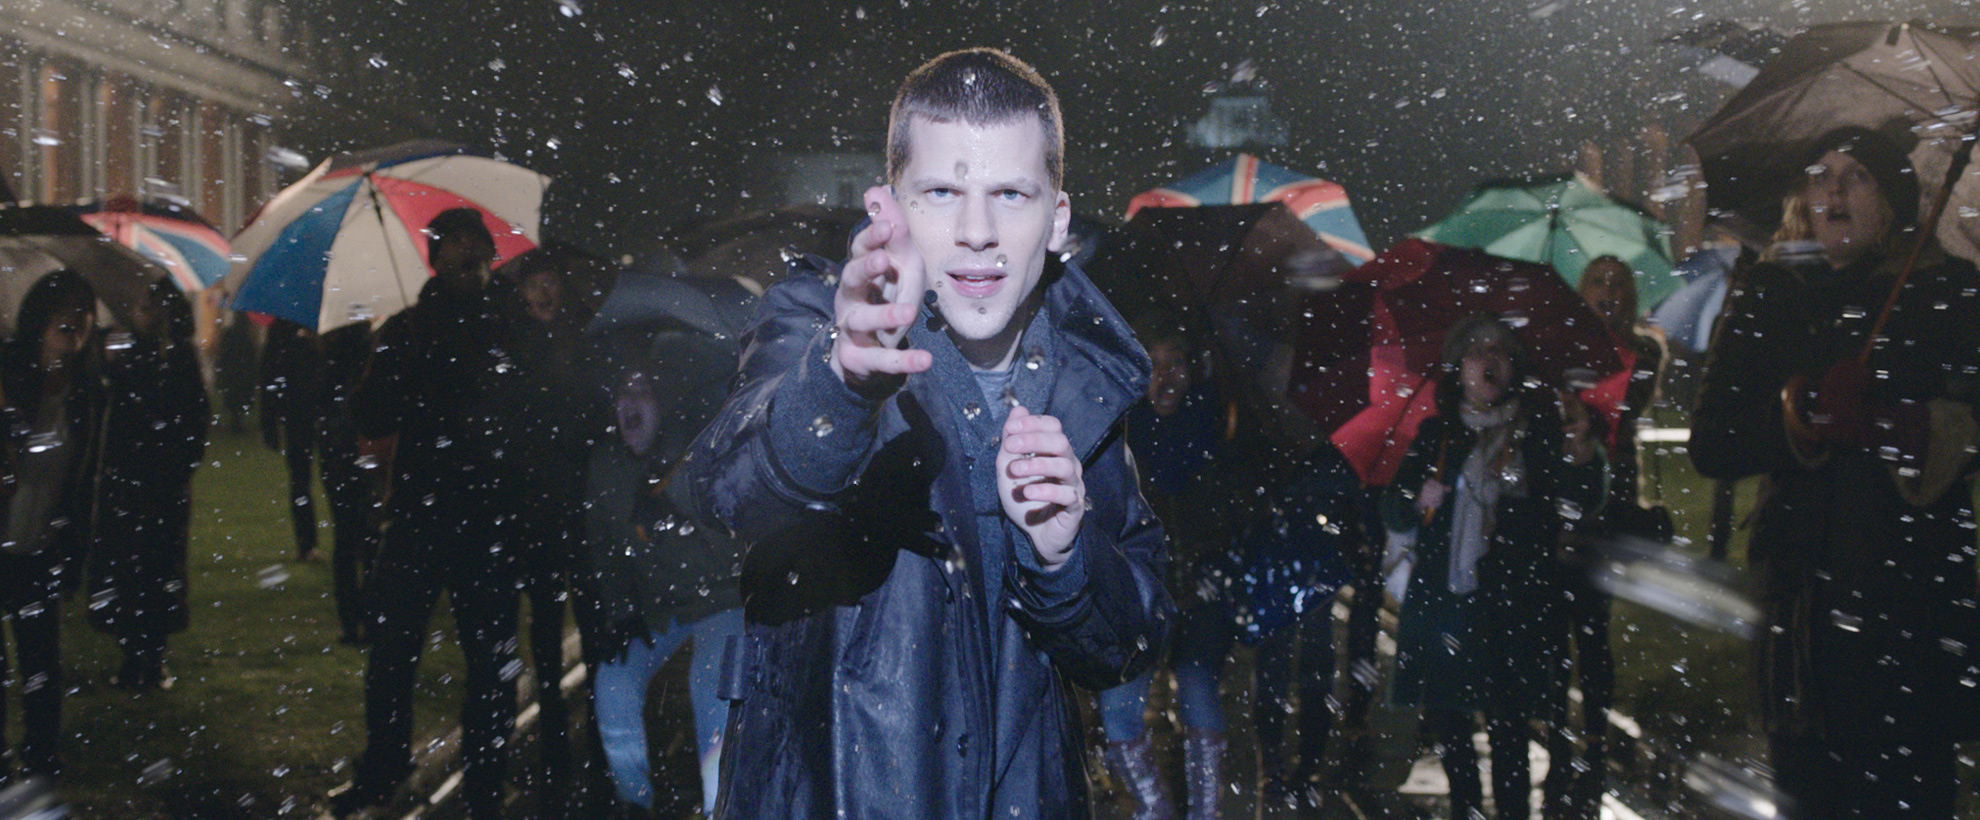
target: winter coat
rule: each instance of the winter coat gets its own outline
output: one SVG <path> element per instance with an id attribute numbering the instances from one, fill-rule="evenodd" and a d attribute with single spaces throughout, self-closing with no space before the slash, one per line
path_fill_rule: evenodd
<path id="1" fill-rule="evenodd" d="M 1167 589 L 1180 610 L 1223 596 L 1238 563 L 1232 548 L 1234 522 L 1230 520 L 1229 489 L 1219 484 L 1221 458 L 1226 449 L 1224 405 L 1214 388 L 1204 383 L 1187 394 L 1174 414 L 1164 417 L 1156 415 L 1147 402 L 1137 402 L 1126 416 L 1126 436 L 1146 501 L 1162 523 L 1169 545 Z"/>
<path id="2" fill-rule="evenodd" d="M 1530 393 L 1520 395 L 1521 413 L 1512 423 L 1524 426 L 1509 447 L 1517 447 L 1524 464 L 1523 492 L 1506 491 L 1499 500 L 1486 551 L 1477 564 L 1477 588 L 1462 597 L 1450 589 L 1449 565 L 1457 479 L 1479 436 L 1451 414 L 1426 418 L 1381 502 L 1384 524 L 1392 532 L 1416 531 L 1416 559 L 1402 607 L 1392 697 L 1398 704 L 1548 717 L 1564 705 L 1566 617 L 1557 552 L 1562 526 L 1561 499 L 1590 514 L 1600 508 L 1604 491 L 1603 466 L 1599 457 L 1577 467 L 1564 460 L 1560 421 L 1552 402 Z M 1426 481 L 1438 476 L 1451 490 L 1425 526 L 1414 500 Z"/>
<path id="3" fill-rule="evenodd" d="M 95 535 L 89 560 L 92 626 L 115 635 L 166 634 L 188 628 L 187 561 L 193 473 L 205 450 L 210 422 L 209 401 L 196 355 L 189 343 L 162 350 L 154 341 L 138 340 L 110 370 L 98 493 Z"/>
<path id="4" fill-rule="evenodd" d="M 1150 365 L 1120 317 L 1077 268 L 1053 262 L 1041 284 L 1045 298 L 1019 343 L 1009 395 L 1033 412 L 1058 416 L 1082 461 L 1089 504 L 1071 557 L 1052 574 L 1041 570 L 1029 542 L 998 506 L 993 474 L 1001 412 L 987 399 L 929 307 L 910 330 L 909 343 L 934 355 L 935 365 L 879 400 L 848 389 L 827 366 L 836 270 L 812 258 L 801 273 L 766 293 L 730 402 L 697 442 L 683 471 L 705 523 L 725 527 L 751 543 L 744 565 L 745 633 L 726 682 L 734 702 L 724 752 L 724 793 L 716 815 L 727 818 L 1081 818 L 1089 816 L 1080 730 L 1067 687 L 1071 681 L 1095 690 L 1119 684 L 1149 668 L 1163 643 L 1172 606 L 1163 588 L 1163 536 L 1138 490 L 1121 434 L 1121 416 L 1145 391 Z"/>
<path id="5" fill-rule="evenodd" d="M 1973 664 L 1975 566 L 1970 447 L 1976 442 L 1973 407 L 1980 398 L 1980 277 L 1972 264 L 1929 247 L 1899 296 L 1867 364 L 1874 377 L 1866 399 L 1877 404 L 1924 403 L 1931 413 L 1929 454 L 1924 463 L 1901 468 L 1860 447 L 1819 448 L 1791 443 L 1784 424 L 1782 390 L 1791 375 L 1815 379 L 1834 362 L 1857 354 L 1893 284 L 1901 259 L 1876 259 L 1839 271 L 1793 269 L 1769 263 L 1753 266 L 1731 295 L 1711 350 L 1693 423 L 1691 458 L 1701 473 L 1713 478 L 1768 477 L 1748 548 L 1769 626 L 1758 643 L 1765 722 L 1769 731 L 1822 735 L 1835 739 L 1934 733 L 1944 726 L 1957 679 Z"/>
<path id="6" fill-rule="evenodd" d="M 76 589 L 84 574 L 93 505 L 92 479 L 101 445 L 99 425 L 103 393 L 95 375 L 85 370 L 75 374 L 65 401 L 69 443 L 76 448 L 67 463 L 61 490 L 48 514 L 48 540 L 45 548 L 35 554 L 15 554 L 0 549 L 0 604 L 9 612 L 34 603 L 54 603 L 62 591 Z M 34 365 L 40 355 L 32 345 L 25 348 L 0 343 L 0 386 L 9 402 L 21 413 L 18 422 L 31 423 L 35 415 L 29 399 L 40 391 L 42 382 Z M 0 494 L 0 534 L 4 534 L 12 493 Z M 16 446 L 11 439 L 1 446 Z"/>
<path id="7" fill-rule="evenodd" d="M 394 521 L 438 528 L 437 532 L 486 531 L 493 521 L 514 517 L 521 494 L 522 465 L 515 447 L 529 385 L 519 323 L 524 319 L 502 309 L 506 303 L 492 293 L 462 294 L 445 289 L 437 278 L 423 286 L 417 303 L 389 319 L 379 331 L 371 359 L 350 400 L 357 433 L 373 440 L 398 435 L 385 513 Z M 460 558 L 511 564 L 516 557 L 491 542 Z"/>
<path id="8" fill-rule="evenodd" d="M 742 544 L 720 528 L 696 526 L 689 517 L 694 505 L 685 492 L 688 482 L 669 476 L 694 440 L 727 400 L 727 385 L 736 368 L 737 341 L 697 331 L 668 329 L 655 332 L 648 349 L 657 367 L 647 377 L 658 402 L 657 417 L 665 421 L 644 459 L 634 454 L 616 433 L 606 437 L 593 449 L 586 481 L 586 527 L 590 559 L 606 623 L 638 614 L 654 630 L 671 623 L 686 624 L 741 606 Z"/>
<path id="9" fill-rule="evenodd" d="M 665 494 L 664 461 L 639 457 L 614 436 L 600 442 L 592 452 L 586 479 L 585 519 L 590 564 L 604 621 L 610 623 L 637 615 L 652 629 L 664 629 L 670 624 L 687 624 L 741 606 L 740 545 L 717 528 L 699 527 L 682 515 L 663 516 L 648 522 L 640 515 L 642 495 Z"/>

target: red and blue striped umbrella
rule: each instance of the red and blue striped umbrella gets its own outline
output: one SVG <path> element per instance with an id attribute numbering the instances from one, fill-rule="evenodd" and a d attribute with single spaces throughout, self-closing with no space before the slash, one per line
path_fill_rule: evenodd
<path id="1" fill-rule="evenodd" d="M 1337 183 L 1308 176 L 1264 162 L 1251 155 L 1242 153 L 1181 181 L 1138 194 L 1130 202 L 1126 216 L 1129 220 L 1143 207 L 1188 207 L 1273 202 L 1282 202 L 1326 243 L 1358 265 L 1376 256 L 1352 210 L 1345 189 Z"/>
<path id="2" fill-rule="evenodd" d="M 166 269 L 182 291 L 190 293 L 214 284 L 222 279 L 229 270 L 230 244 L 219 231 L 191 208 L 165 200 L 151 199 L 140 201 L 128 194 L 82 204 L 71 208 L 84 221 L 114 240 L 137 251 Z"/>
<path id="3" fill-rule="evenodd" d="M 469 207 L 479 210 L 495 241 L 498 262 L 535 248 L 539 240 L 540 205 L 549 178 L 514 164 L 472 153 L 458 144 L 416 140 L 376 150 L 333 157 L 275 196 L 234 239 L 236 260 L 224 283 L 234 308 L 279 317 L 322 332 L 359 321 L 380 321 L 413 303 L 430 273 L 423 227 L 437 215 L 452 208 Z"/>

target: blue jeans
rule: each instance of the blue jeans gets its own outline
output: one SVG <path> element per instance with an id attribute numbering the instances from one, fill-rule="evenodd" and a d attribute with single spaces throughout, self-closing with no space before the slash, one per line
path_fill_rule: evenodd
<path id="1" fill-rule="evenodd" d="M 1219 601 L 1200 605 L 1182 613 L 1172 634 L 1169 662 L 1174 673 L 1179 716 L 1186 728 L 1217 732 L 1226 729 L 1219 689 L 1223 667 L 1234 640 L 1234 628 L 1230 609 Z M 1100 720 L 1106 740 L 1117 742 L 1137 738 L 1144 730 L 1143 715 L 1152 676 L 1151 672 L 1123 684 L 1098 693 Z"/>
<path id="2" fill-rule="evenodd" d="M 620 799 L 651 809 L 653 801 L 644 711 L 650 681 L 676 650 L 691 637 L 693 642 L 689 688 L 699 752 L 704 816 L 712 816 L 718 790 L 720 749 L 728 705 L 717 696 L 723 653 L 729 636 L 741 634 L 744 623 L 741 608 L 719 613 L 687 625 L 676 623 L 652 633 L 652 647 L 634 640 L 623 658 L 608 660 L 599 666 L 594 683 L 594 708 L 606 757 Z"/>

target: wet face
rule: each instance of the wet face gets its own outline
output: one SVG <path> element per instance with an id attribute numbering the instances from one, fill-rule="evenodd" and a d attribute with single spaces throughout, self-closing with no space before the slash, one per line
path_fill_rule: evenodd
<path id="1" fill-rule="evenodd" d="M 622 441 L 637 455 L 645 455 L 657 439 L 659 431 L 659 402 L 650 382 L 643 373 L 632 372 L 621 384 L 615 398 L 615 412 Z"/>
<path id="2" fill-rule="evenodd" d="M 469 291 L 479 290 L 486 282 L 495 253 L 492 241 L 477 235 L 456 233 L 443 239 L 431 248 L 430 259 L 436 277 L 449 287 Z"/>
<path id="3" fill-rule="evenodd" d="M 40 346 L 40 360 L 44 369 L 52 372 L 62 369 L 71 360 L 80 353 L 93 331 L 94 315 L 90 308 L 78 306 L 58 311 L 44 330 Z"/>
<path id="4" fill-rule="evenodd" d="M 1192 387 L 1192 380 L 1186 347 L 1174 341 L 1152 343 L 1147 351 L 1154 367 L 1147 391 L 1147 398 L 1156 416 L 1169 416 L 1178 409 L 1182 400 Z"/>
<path id="5" fill-rule="evenodd" d="M 1807 188 L 1807 202 L 1814 238 L 1822 247 L 1831 264 L 1840 267 L 1854 263 L 1876 248 L 1892 229 L 1895 218 L 1875 179 L 1864 166 L 1846 152 L 1830 151 L 1811 167 Z"/>
<path id="6" fill-rule="evenodd" d="M 1508 394 L 1512 379 L 1512 352 L 1510 340 L 1498 333 L 1487 333 L 1473 340 L 1467 348 L 1460 362 L 1459 374 L 1465 403 L 1478 409 L 1498 405 Z"/>
<path id="7" fill-rule="evenodd" d="M 1604 260 L 1590 265 L 1583 272 L 1579 289 L 1585 301 L 1607 326 L 1613 329 L 1627 328 L 1635 319 L 1635 288 L 1633 272 L 1625 265 L 1615 261 Z"/>
<path id="8" fill-rule="evenodd" d="M 554 272 L 542 271 L 527 277 L 522 284 L 520 290 L 526 312 L 536 321 L 545 325 L 553 325 L 561 315 L 564 299 L 563 287 Z"/>
<path id="9" fill-rule="evenodd" d="M 1030 315 L 1049 251 L 1057 251 L 1065 240 L 1070 214 L 1068 197 L 1052 185 L 1046 162 L 1047 135 L 1035 114 L 987 127 L 965 122 L 936 122 L 916 116 L 908 126 L 909 158 L 895 187 L 912 239 L 925 264 L 928 281 L 949 333 L 973 365 L 991 367 L 1007 358 Z"/>

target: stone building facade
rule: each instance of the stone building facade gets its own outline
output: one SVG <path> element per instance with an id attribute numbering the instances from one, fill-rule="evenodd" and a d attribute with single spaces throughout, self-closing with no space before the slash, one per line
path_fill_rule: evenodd
<path id="1" fill-rule="evenodd" d="M 288 4 L 274 0 L 14 0 L 0 4 L 0 176 L 18 199 L 59 204 L 124 194 L 181 196 L 226 233 L 239 227 L 256 206 L 281 186 L 284 160 L 293 167 L 302 158 L 279 147 L 283 117 L 331 93 L 312 79 L 311 67 L 325 52 Z"/>

